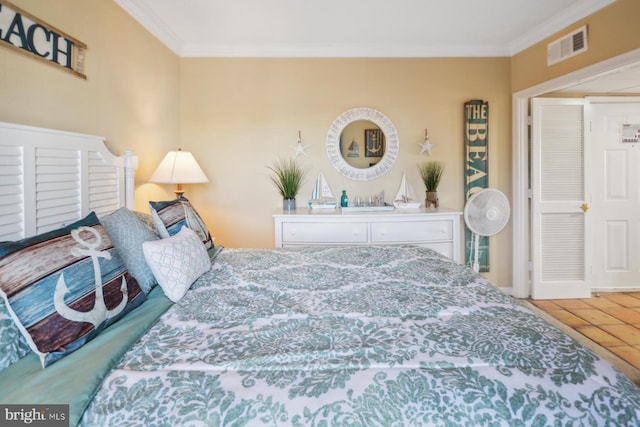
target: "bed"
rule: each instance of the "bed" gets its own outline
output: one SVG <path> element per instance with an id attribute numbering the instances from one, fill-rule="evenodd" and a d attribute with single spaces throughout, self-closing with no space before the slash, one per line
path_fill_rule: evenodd
<path id="1" fill-rule="evenodd" d="M 151 217 L 133 211 L 121 186 L 131 179 L 135 157 L 115 160 L 103 153 L 96 157 L 113 165 L 117 194 L 115 202 L 99 214 L 81 200 L 71 216 L 41 230 L 31 229 L 19 220 L 3 230 L 13 238 L 0 248 L 0 285 L 4 299 L 0 311 L 0 363 L 0 405 L 69 405 L 69 424 L 86 426 L 223 425 L 309 426 L 510 425 L 640 425 L 640 389 L 613 366 L 472 271 L 428 249 L 416 246 L 312 247 L 293 249 L 223 249 L 214 245 L 208 230 L 190 230 L 187 212 L 197 217 L 197 209 L 185 200 L 151 203 Z M 13 312 L 21 311 L 7 283 L 15 281 L 16 270 L 37 270 L 30 264 L 6 257 L 27 249 L 43 251 L 32 262 L 50 254 L 43 242 L 64 240 L 65 252 L 56 245 L 56 253 L 89 251 L 89 236 L 101 241 L 83 261 L 89 267 L 97 256 L 103 277 L 107 269 L 113 277 L 102 280 L 105 295 L 124 293 L 123 276 L 127 284 L 127 297 L 105 307 L 109 314 L 127 298 L 127 307 L 109 320 L 96 322 L 82 338 L 82 344 L 36 352 L 27 337 L 32 329 Z M 132 223 L 148 239 L 139 244 L 152 274 L 146 278 L 137 269 L 139 262 L 119 269 L 102 263 L 128 258 L 120 237 L 133 235 Z M 177 260 L 188 265 L 181 280 L 169 280 L 163 267 Z M 103 152 L 103 140 L 87 138 L 79 151 Z M 0 134 L 0 162 L 6 152 L 26 150 L 5 145 L 6 134 Z M 5 124 L 4 130 L 44 133 L 48 131 Z M 64 279 L 71 284 L 78 274 L 64 261 Z M 122 235 L 105 231 L 128 222 Z M 55 269 L 50 287 L 56 287 L 62 275 Z M 84 163 L 80 162 L 79 180 L 86 180 Z M 61 313 L 74 305 L 65 296 Z M 99 299 L 95 291 L 87 293 L 89 300 Z M 75 158 L 97 158 L 92 155 L 78 154 Z M 47 146 L 48 136 L 35 145 Z M 27 203 L 19 209 L 31 212 Z"/>

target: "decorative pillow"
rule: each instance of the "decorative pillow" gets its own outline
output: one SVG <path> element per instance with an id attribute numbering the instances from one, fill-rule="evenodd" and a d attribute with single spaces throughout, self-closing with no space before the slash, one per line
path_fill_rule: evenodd
<path id="1" fill-rule="evenodd" d="M 212 259 L 219 253 L 219 249 L 214 247 L 213 240 L 205 223 L 192 205 L 185 197 L 182 196 L 177 199 L 171 201 L 153 202 L 149 202 L 152 216 L 156 225 L 156 229 L 161 237 L 164 238 L 175 235 L 181 230 L 183 226 L 187 226 L 196 233 L 205 246 L 207 251 Z"/>
<path id="2" fill-rule="evenodd" d="M 44 368 L 79 348 L 99 334 L 102 330 L 142 303 L 145 297 L 136 280 L 129 274 L 94 212 L 69 226 L 15 242 L 0 248 L 0 293 L 8 305 L 10 314 L 32 350 L 38 354 Z"/>
<path id="3" fill-rule="evenodd" d="M 11 316 L 4 300 L 0 298 L 0 370 L 1 370 L 13 364 L 32 351 Z"/>
<path id="4" fill-rule="evenodd" d="M 175 235 L 164 239 L 144 242 L 142 246 L 145 257 L 159 284 L 168 298 L 174 302 L 180 300 L 195 280 L 211 268 L 211 262 L 207 252 L 199 237 L 192 230 L 185 226 Z"/>
<path id="5" fill-rule="evenodd" d="M 146 295 L 157 283 L 156 279 L 146 263 L 142 249 L 142 243 L 146 241 L 157 240 L 157 236 L 149 230 L 136 214 L 125 207 L 123 207 L 108 215 L 99 219 L 103 226 L 130 274 L 135 278 Z"/>

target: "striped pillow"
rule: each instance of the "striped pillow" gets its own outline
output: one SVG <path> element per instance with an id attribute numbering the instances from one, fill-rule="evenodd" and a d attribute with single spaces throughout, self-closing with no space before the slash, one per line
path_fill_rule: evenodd
<path id="1" fill-rule="evenodd" d="M 218 251 L 214 248 L 213 240 L 206 225 L 196 210 L 186 198 L 182 196 L 177 199 L 169 201 L 155 202 L 149 201 L 151 212 L 159 235 L 164 238 L 176 235 L 181 230 L 183 226 L 186 226 L 196 233 L 205 246 L 210 257 L 213 258 Z"/>
<path id="2" fill-rule="evenodd" d="M 38 354 L 44 368 L 79 348 L 145 300 L 145 296 L 134 278 L 129 274 L 94 212 L 85 218 L 69 226 L 0 247 L 0 294 L 8 305 L 10 313 L 32 350 Z M 100 277 L 100 288 L 96 286 L 94 272 Z"/>

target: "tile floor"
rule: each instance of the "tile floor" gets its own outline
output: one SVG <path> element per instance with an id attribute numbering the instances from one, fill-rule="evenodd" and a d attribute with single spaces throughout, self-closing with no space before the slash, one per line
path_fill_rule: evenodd
<path id="1" fill-rule="evenodd" d="M 634 366 L 640 369 L 640 292 L 630 292 L 626 293 L 606 293 L 594 294 L 591 298 L 585 299 L 555 300 L 528 300 L 534 305 L 610 351 Z"/>

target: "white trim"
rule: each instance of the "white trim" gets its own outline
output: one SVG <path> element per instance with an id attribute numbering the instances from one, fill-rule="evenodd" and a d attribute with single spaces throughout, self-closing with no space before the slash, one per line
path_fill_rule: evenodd
<path id="1" fill-rule="evenodd" d="M 526 89 L 513 94 L 512 101 L 513 155 L 512 159 L 513 177 L 512 223 L 513 233 L 513 258 L 512 267 L 513 295 L 518 298 L 525 298 L 530 295 L 529 252 L 530 243 L 529 204 L 529 180 L 528 128 L 529 102 L 530 98 L 550 92 L 560 90 L 573 85 L 594 79 L 603 75 L 640 64 L 640 48 L 631 51 Z"/>
<path id="2" fill-rule="evenodd" d="M 124 162 L 125 178 L 125 205 L 128 209 L 133 210 L 135 209 L 134 193 L 135 185 L 135 171 L 138 166 L 138 157 L 133 154 L 135 153 L 131 150 L 125 150 L 122 156 Z"/>
<path id="3" fill-rule="evenodd" d="M 636 292 L 640 291 L 640 288 L 636 287 L 623 287 L 603 288 L 599 288 L 595 287 L 591 289 L 592 293 L 605 292 L 609 293 L 614 292 Z"/>
<path id="4" fill-rule="evenodd" d="M 510 57 L 511 53 L 507 47 L 495 45 L 424 46 L 420 45 L 395 44 L 355 45 L 339 44 L 295 45 L 297 44 L 238 45 L 192 44 L 185 44 L 179 51 L 173 50 L 183 58 L 196 57 L 265 58 L 418 58 L 441 57 Z"/>
<path id="5" fill-rule="evenodd" d="M 628 103 L 640 103 L 640 96 L 587 96 L 586 99 L 592 104 L 613 103 L 617 104 Z"/>
<path id="6" fill-rule="evenodd" d="M 176 54 L 180 55 L 184 47 L 184 43 L 166 24 L 152 9 L 148 7 L 143 3 L 133 0 L 115 0 L 115 2 L 155 37 Z"/>

